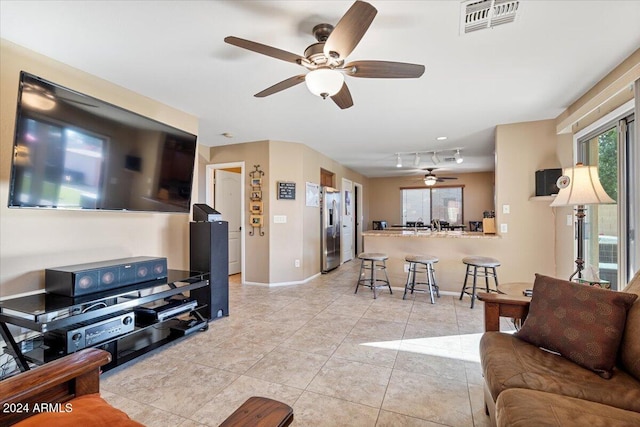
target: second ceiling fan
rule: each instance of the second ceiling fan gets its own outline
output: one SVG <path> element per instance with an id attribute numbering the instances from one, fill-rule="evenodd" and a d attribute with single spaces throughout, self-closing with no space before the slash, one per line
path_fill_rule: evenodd
<path id="1" fill-rule="evenodd" d="M 311 92 L 325 99 L 329 96 L 342 110 L 354 106 L 350 92 L 344 79 L 344 75 L 363 78 L 417 78 L 423 75 L 425 69 L 424 65 L 397 62 L 365 60 L 345 63 L 345 59 L 357 45 L 371 24 L 377 12 L 373 6 L 363 1 L 356 1 L 335 26 L 324 23 L 315 26 L 312 31 L 318 42 L 309 46 L 302 56 L 263 44 L 231 36 L 224 39 L 226 43 L 308 68 L 309 72 L 288 78 L 256 94 L 255 97 L 265 97 L 294 86 L 304 81 Z"/>
<path id="2" fill-rule="evenodd" d="M 436 168 L 427 168 L 423 170 L 429 171 L 428 172 L 424 177 L 424 182 L 426 186 L 432 186 L 436 184 L 438 182 L 443 182 L 446 180 L 455 180 L 458 178 L 454 177 L 447 177 L 437 176 L 433 173 Z"/>

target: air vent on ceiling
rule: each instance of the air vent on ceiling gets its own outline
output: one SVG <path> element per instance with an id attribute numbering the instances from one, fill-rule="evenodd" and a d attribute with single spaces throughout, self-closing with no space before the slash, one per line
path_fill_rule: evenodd
<path id="1" fill-rule="evenodd" d="M 460 30 L 461 34 L 469 33 L 475 31 L 495 27 L 495 26 L 513 22 L 515 19 L 519 4 L 519 0 L 471 0 L 467 1 L 463 1 L 461 5 L 461 21 Z"/>

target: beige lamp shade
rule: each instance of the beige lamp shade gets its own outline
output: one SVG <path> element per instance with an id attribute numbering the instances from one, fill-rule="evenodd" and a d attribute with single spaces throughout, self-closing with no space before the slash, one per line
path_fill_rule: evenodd
<path id="1" fill-rule="evenodd" d="M 550 206 L 566 206 L 596 204 L 607 204 L 615 202 L 605 191 L 600 182 L 598 174 L 598 170 L 596 166 L 588 166 L 578 163 L 575 167 L 563 169 L 563 175 L 558 180 L 559 192 Z"/>

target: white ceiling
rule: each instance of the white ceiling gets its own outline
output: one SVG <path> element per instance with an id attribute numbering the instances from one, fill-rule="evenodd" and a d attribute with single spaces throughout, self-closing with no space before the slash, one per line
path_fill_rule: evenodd
<path id="1" fill-rule="evenodd" d="M 457 172 L 492 170 L 494 127 L 501 124 L 554 118 L 640 46 L 640 1 L 522 1 L 515 23 L 460 36 L 460 1 L 369 1 L 379 10 L 374 22 L 347 60 L 385 60 L 425 64 L 426 72 L 420 79 L 347 79 L 355 105 L 342 111 L 332 101 L 313 96 L 302 84 L 263 99 L 252 95 L 282 80 L 305 71 L 301 67 L 226 44 L 223 37 L 233 35 L 302 55 L 305 48 L 315 42 L 310 29 L 321 21 L 335 25 L 353 1 L 0 1 L 0 36 L 11 41 L 196 116 L 200 117 L 199 143 L 212 146 L 269 139 L 302 143 L 369 177 L 414 174 L 412 155 L 404 156 L 405 169 L 396 169 L 394 153 L 444 149 L 443 156 L 451 156 L 453 148 L 462 148 L 463 164 L 446 163 L 446 171 Z M 434 166 L 425 154 L 420 167 Z M 437 136 L 448 136 L 448 141 L 436 141 Z M 233 134 L 232 140 L 221 135 L 226 132 Z"/>

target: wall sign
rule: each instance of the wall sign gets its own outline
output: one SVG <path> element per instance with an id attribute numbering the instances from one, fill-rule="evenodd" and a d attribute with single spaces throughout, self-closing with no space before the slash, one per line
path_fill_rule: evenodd
<path id="1" fill-rule="evenodd" d="M 295 182 L 278 182 L 278 199 L 295 200 L 296 184 Z"/>

